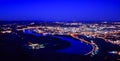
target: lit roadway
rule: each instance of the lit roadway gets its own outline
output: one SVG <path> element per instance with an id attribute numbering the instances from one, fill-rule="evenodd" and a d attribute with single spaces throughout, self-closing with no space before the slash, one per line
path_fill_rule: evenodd
<path id="1" fill-rule="evenodd" d="M 93 49 L 89 52 L 84 55 L 86 55 L 90 54 L 96 51 L 97 50 L 99 49 L 97 47 L 96 49 L 95 43 L 91 43 L 83 39 L 79 38 L 73 34 L 70 34 L 70 36 L 81 41 L 82 42 L 84 42 L 91 45 Z"/>

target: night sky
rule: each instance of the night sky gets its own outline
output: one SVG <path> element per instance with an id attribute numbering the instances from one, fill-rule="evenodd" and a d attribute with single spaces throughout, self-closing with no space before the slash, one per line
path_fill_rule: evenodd
<path id="1" fill-rule="evenodd" d="M 40 20 L 49 21 L 47 20 L 54 21 L 72 21 L 70 20 L 81 21 L 85 20 L 92 21 L 108 21 L 112 20 L 116 21 L 120 20 L 120 0 L 78 0 L 80 1 L 76 0 L 0 0 L 0 20 L 9 20 L 7 21 L 17 20 L 21 21 L 22 20 Z"/>

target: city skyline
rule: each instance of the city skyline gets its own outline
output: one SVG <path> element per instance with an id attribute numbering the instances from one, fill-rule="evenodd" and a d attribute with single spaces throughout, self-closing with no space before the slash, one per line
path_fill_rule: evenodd
<path id="1" fill-rule="evenodd" d="M 63 61 L 67 60 L 68 61 L 91 61 L 119 61 L 120 59 L 120 22 L 110 22 L 94 23 L 70 22 L 40 22 L 22 21 L 14 22 L 14 23 L 11 21 L 4 21 L 5 23 L 0 24 L 0 38 L 1 40 L 0 47 L 2 51 L 0 53 L 3 58 L 1 59 L 8 58 L 5 60 L 11 59 L 11 61 L 16 61 L 20 59 L 18 58 L 22 58 L 22 60 L 24 60 L 26 59 L 30 61 L 34 61 L 36 60 L 38 61 L 42 59 L 42 61 L 59 61 L 57 60 Z M 17 55 L 17 59 L 15 56 Z M 12 58 L 10 57 L 14 57 Z M 27 57 L 24 57 L 25 56 Z M 61 57 L 58 57 L 59 56 Z M 14 58 L 15 57 L 15 60 Z"/>

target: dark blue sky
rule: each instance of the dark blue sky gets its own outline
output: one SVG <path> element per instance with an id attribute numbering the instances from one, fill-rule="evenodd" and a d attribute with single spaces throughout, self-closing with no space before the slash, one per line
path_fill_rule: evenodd
<path id="1" fill-rule="evenodd" d="M 105 21 L 114 20 L 118 20 L 116 21 L 120 20 L 120 1 L 118 0 L 0 0 L 0 20 L 10 20 L 8 21 L 13 20 L 51 20 L 55 21 L 57 20 L 61 21 L 68 20 L 66 21 L 71 20 L 80 20 L 78 21 L 87 20 L 91 21 L 102 20 L 107 20 Z"/>

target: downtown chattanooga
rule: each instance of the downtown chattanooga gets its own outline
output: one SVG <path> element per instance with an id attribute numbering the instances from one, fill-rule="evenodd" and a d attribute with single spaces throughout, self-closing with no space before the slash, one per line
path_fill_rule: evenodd
<path id="1" fill-rule="evenodd" d="M 36 22 L 32 21 L 28 22 L 9 22 L 8 20 L 8 23 L 3 22 L 3 24 L 1 21 L 0 28 L 0 37 L 2 37 L 1 40 L 10 40 L 12 37 L 13 34 L 16 37 L 13 37 L 13 40 L 15 40 L 14 38 L 17 37 L 16 40 L 18 39 L 25 42 L 20 42 L 22 46 L 22 48 L 33 51 L 33 50 L 37 50 L 46 49 L 56 52 L 56 53 L 67 54 L 83 55 L 88 56 L 92 58 L 100 58 L 102 55 L 102 59 L 105 60 L 113 59 L 114 60 L 120 60 L 120 26 L 120 22 L 98 22 L 100 23 L 95 22 L 91 23 L 73 22 Z M 106 44 L 104 46 L 104 48 L 102 44 Z M 63 41 L 58 41 L 59 39 Z M 7 36 L 12 35 L 9 37 Z M 52 40 L 54 40 L 55 41 L 50 41 Z M 45 40 L 43 39 L 46 38 Z M 56 40 L 53 39 L 55 38 Z M 40 40 L 39 38 L 40 36 Z M 48 39 L 49 41 L 47 41 Z M 28 41 L 25 41 L 26 40 Z M 80 47 L 81 46 L 83 47 Z"/>

